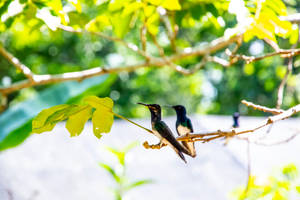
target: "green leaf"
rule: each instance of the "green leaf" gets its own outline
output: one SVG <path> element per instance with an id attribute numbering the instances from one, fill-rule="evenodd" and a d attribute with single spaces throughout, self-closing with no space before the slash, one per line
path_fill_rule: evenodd
<path id="1" fill-rule="evenodd" d="M 89 22 L 86 26 L 87 30 L 94 32 L 99 32 L 103 31 L 106 27 L 111 25 L 111 23 L 109 17 L 105 15 L 102 15 L 98 16 L 94 19 Z"/>
<path id="2" fill-rule="evenodd" d="M 113 27 L 113 32 L 114 30 L 115 35 L 121 38 L 123 38 L 128 31 L 130 30 L 130 25 L 129 27 L 133 14 L 127 15 L 126 17 L 122 17 L 121 14 L 122 13 L 115 13 L 110 16 L 110 20 Z M 121 19 L 123 20 L 120 20 Z"/>
<path id="3" fill-rule="evenodd" d="M 82 99 L 82 95 L 85 91 L 93 88 L 93 90 L 89 91 L 89 95 L 95 94 L 100 95 L 104 94 L 115 79 L 110 80 L 108 84 L 106 82 L 108 76 L 104 76 L 100 77 L 95 77 L 87 79 L 79 83 L 75 81 L 71 81 L 54 85 L 42 91 L 37 95 L 22 102 L 15 106 L 10 107 L 0 115 L 0 151 L 16 146 L 23 142 L 30 134 L 32 131 L 32 119 L 43 109 L 45 109 L 55 105 L 66 103 L 69 99 L 73 102 L 78 102 L 78 99 Z M 104 88 L 101 86 L 104 81 Z M 101 88 L 97 90 L 93 87 Z"/>
<path id="4" fill-rule="evenodd" d="M 94 111 L 92 118 L 93 127 L 93 131 L 95 136 L 100 139 L 102 137 L 102 133 L 109 133 L 111 129 L 111 127 L 113 123 L 113 115 L 112 113 L 101 109 L 96 109 L 98 110 Z"/>
<path id="5" fill-rule="evenodd" d="M 47 124 L 46 123 L 46 122 L 51 115 L 60 110 L 62 110 L 69 107 L 69 105 L 64 104 L 60 105 L 54 106 L 53 107 L 46 109 L 45 109 L 38 114 L 34 119 L 32 122 L 32 132 L 35 133 L 40 133 L 48 131 L 50 131 L 54 128 L 55 124 L 56 123 L 49 123 L 49 120 Z"/>
<path id="6" fill-rule="evenodd" d="M 96 96 L 89 96 L 85 98 L 82 100 L 93 107 L 93 108 L 98 109 L 106 109 L 106 111 L 108 111 L 112 112 L 113 105 L 113 101 L 112 99 L 108 97 L 100 98 Z"/>
<path id="7" fill-rule="evenodd" d="M 286 166 L 285 166 L 282 171 L 282 172 L 285 176 L 287 178 L 291 180 L 295 179 L 298 176 L 298 172 L 297 168 L 294 164 L 290 164 Z"/>
<path id="8" fill-rule="evenodd" d="M 219 15 L 218 16 L 218 11 L 214 5 L 213 4 L 210 4 L 206 5 L 206 8 L 213 16 L 218 17 Z"/>
<path id="9" fill-rule="evenodd" d="M 159 23 L 160 17 L 158 13 L 156 12 L 154 12 L 148 19 L 146 23 L 146 25 L 148 29 L 149 32 L 153 35 L 157 35 L 159 31 Z"/>
<path id="10" fill-rule="evenodd" d="M 119 162 L 122 166 L 125 166 L 125 158 L 126 152 L 120 151 L 114 148 L 110 147 L 107 146 L 106 149 L 113 154 L 118 158 Z"/>
<path id="11" fill-rule="evenodd" d="M 120 183 L 121 179 L 117 174 L 115 170 L 110 166 L 104 163 L 99 163 L 99 166 L 106 170 L 106 171 L 110 173 L 110 175 L 114 178 L 116 182 Z"/>
<path id="12" fill-rule="evenodd" d="M 136 141 L 131 143 L 130 144 L 125 147 L 124 147 L 122 151 L 126 153 L 127 153 L 131 150 L 139 145 L 139 143 L 140 142 Z"/>
<path id="13" fill-rule="evenodd" d="M 130 190 L 139 186 L 146 185 L 144 184 L 149 184 L 153 183 L 153 181 L 149 179 L 144 179 L 146 180 L 141 180 L 134 182 L 130 184 L 126 187 L 126 190 Z"/>
<path id="14" fill-rule="evenodd" d="M 195 20 L 199 20 L 200 19 L 200 15 L 201 17 L 205 12 L 202 6 L 198 4 L 190 8 L 191 15 Z"/>
<path id="15" fill-rule="evenodd" d="M 0 4 L 0 16 L 4 13 L 6 12 L 8 7 L 11 2 L 10 0 L 5 0 L 7 1 L 2 1 Z"/>
<path id="16" fill-rule="evenodd" d="M 94 96 L 88 96 L 90 97 L 86 97 L 83 101 L 87 103 L 91 106 L 96 109 L 94 112 L 92 116 L 93 130 L 95 136 L 100 139 L 102 135 L 102 133 L 106 133 L 110 132 L 113 121 L 114 120 L 112 111 L 113 103 L 112 99 L 108 98 L 109 97 L 101 98 Z"/>
<path id="17" fill-rule="evenodd" d="M 26 139 L 30 134 L 32 130 L 32 125 L 31 127 L 32 121 L 33 120 L 29 120 L 29 121 L 25 123 L 21 126 L 14 130 L 15 131 L 10 132 L 10 134 L 2 140 L 0 140 L 0 151 L 2 151 L 6 149 L 14 147 L 18 145 Z"/>
<path id="18" fill-rule="evenodd" d="M 70 116 L 66 123 L 66 127 L 69 132 L 71 136 L 71 137 L 80 135 L 80 134 L 82 131 L 87 120 L 89 120 L 92 115 L 92 108 L 89 106 L 81 106 L 82 108 L 79 112 Z"/>

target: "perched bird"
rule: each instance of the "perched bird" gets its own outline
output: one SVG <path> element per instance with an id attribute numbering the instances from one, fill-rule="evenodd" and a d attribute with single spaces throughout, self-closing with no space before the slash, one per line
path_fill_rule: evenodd
<path id="1" fill-rule="evenodd" d="M 234 122 L 232 126 L 234 128 L 238 128 L 239 126 L 239 119 L 240 115 L 239 112 L 235 112 L 233 115 L 233 122 Z"/>
<path id="2" fill-rule="evenodd" d="M 176 129 L 179 136 L 183 136 L 188 135 L 191 133 L 193 133 L 193 129 L 191 121 L 186 115 L 186 110 L 184 106 L 180 105 L 176 105 L 171 107 L 176 111 L 177 116 L 176 125 Z M 183 141 L 182 143 L 190 152 L 190 156 L 194 157 L 196 156 L 195 145 L 194 147 L 194 142 L 187 142 Z"/>
<path id="3" fill-rule="evenodd" d="M 155 136 L 157 136 L 160 140 L 160 145 L 165 144 L 166 144 L 173 148 L 175 152 L 179 155 L 182 160 L 186 163 L 185 157 L 184 157 L 183 153 L 188 154 L 189 154 L 188 150 L 183 146 L 179 143 L 173 135 L 170 129 L 167 125 L 166 123 L 161 120 L 161 109 L 160 105 L 156 104 L 151 104 L 137 103 L 141 105 L 147 106 L 151 113 L 151 118 L 152 130 Z"/>

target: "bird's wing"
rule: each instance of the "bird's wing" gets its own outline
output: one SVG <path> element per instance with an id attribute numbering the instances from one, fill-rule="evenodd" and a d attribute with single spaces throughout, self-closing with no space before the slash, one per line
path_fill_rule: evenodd
<path id="1" fill-rule="evenodd" d="M 164 138 L 169 142 L 180 152 L 188 153 L 187 152 L 187 151 L 176 139 L 173 135 L 171 131 L 167 125 L 162 121 L 155 123 L 155 128 L 161 135 Z"/>
<path id="2" fill-rule="evenodd" d="M 191 131 L 192 134 L 193 132 L 193 127 L 190 119 L 188 117 L 187 122 L 187 126 Z"/>

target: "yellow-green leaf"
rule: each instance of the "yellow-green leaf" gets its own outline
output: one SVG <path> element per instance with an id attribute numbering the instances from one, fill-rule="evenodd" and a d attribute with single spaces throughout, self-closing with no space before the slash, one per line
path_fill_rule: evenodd
<path id="1" fill-rule="evenodd" d="M 100 98 L 96 96 L 89 96 L 85 98 L 84 99 L 83 101 L 87 103 L 91 106 L 97 109 L 98 109 L 101 108 L 99 109 L 105 108 L 111 111 L 112 111 L 113 105 L 113 101 L 112 99 L 107 97 L 103 98 Z"/>
<path id="2" fill-rule="evenodd" d="M 156 12 L 152 14 L 147 21 L 146 24 L 147 27 L 149 32 L 154 35 L 156 35 L 159 31 L 159 17 L 160 19 L 158 12 L 157 14 Z"/>
<path id="3" fill-rule="evenodd" d="M 113 124 L 113 113 L 106 110 L 107 109 L 103 109 L 99 108 L 101 109 L 96 109 L 96 112 L 95 110 L 92 117 L 93 129 L 94 134 L 97 138 L 101 138 L 102 135 L 100 134 L 105 133 L 106 133 L 110 132 L 112 124 Z"/>
<path id="4" fill-rule="evenodd" d="M 69 1 L 76 9 L 80 14 L 82 10 L 82 9 L 81 5 L 80 0 L 69 0 Z"/>
<path id="5" fill-rule="evenodd" d="M 143 4 L 140 2 L 132 2 L 134 3 L 127 4 L 125 8 L 124 10 L 123 8 L 122 15 L 120 16 L 125 17 L 136 12 L 141 8 L 142 8 Z"/>
<path id="6" fill-rule="evenodd" d="M 103 31 L 104 27 L 105 29 L 106 27 L 111 25 L 109 18 L 105 15 L 102 15 L 98 16 L 87 24 L 86 26 L 87 30 L 94 32 L 98 32 Z"/>
<path id="7" fill-rule="evenodd" d="M 296 186 L 296 189 L 299 194 L 300 192 L 300 186 Z"/>
<path id="8" fill-rule="evenodd" d="M 178 0 L 164 0 L 161 5 L 163 7 L 169 10 L 181 10 L 181 7 Z"/>
<path id="9" fill-rule="evenodd" d="M 150 3 L 156 6 L 161 6 L 169 10 L 180 10 L 181 8 L 180 4 L 178 0 L 146 0 Z"/>
<path id="10" fill-rule="evenodd" d="M 133 14 L 128 15 L 124 17 L 122 17 L 121 13 L 113 13 L 115 14 L 111 14 L 110 19 L 111 23 L 113 27 L 113 31 L 117 37 L 123 38 L 125 35 L 130 29 L 130 23 L 133 16 Z"/>
<path id="11" fill-rule="evenodd" d="M 94 135 L 98 138 L 101 138 L 101 134 L 110 132 L 111 127 L 113 123 L 113 114 L 112 110 L 113 106 L 113 102 L 111 98 L 105 97 L 106 98 L 101 98 L 94 96 L 89 96 L 84 99 L 84 102 L 88 103 L 91 106 L 96 109 L 93 114 L 92 118 L 93 128 Z"/>
<path id="12" fill-rule="evenodd" d="M 83 129 L 86 122 L 92 115 L 92 107 L 88 106 L 80 106 L 81 108 L 82 109 L 78 112 L 70 116 L 66 123 L 66 127 L 72 137 L 77 136 L 79 136 Z"/>
<path id="13" fill-rule="evenodd" d="M 53 114 L 58 111 L 66 108 L 70 106 L 69 105 L 63 104 L 61 105 L 53 106 L 53 107 L 46 109 L 45 109 L 42 111 L 33 119 L 32 124 L 32 132 L 35 133 L 40 133 L 48 131 L 50 131 L 54 128 L 55 124 L 51 124 L 51 123 L 46 124 L 47 119 Z"/>

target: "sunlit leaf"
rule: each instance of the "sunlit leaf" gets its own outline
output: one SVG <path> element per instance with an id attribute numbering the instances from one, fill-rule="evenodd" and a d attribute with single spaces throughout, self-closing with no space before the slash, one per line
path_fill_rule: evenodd
<path id="1" fill-rule="evenodd" d="M 111 129 L 111 127 L 113 123 L 113 114 L 104 109 L 96 109 L 96 111 L 94 111 L 92 118 L 93 127 L 93 131 L 95 135 L 97 138 L 101 138 L 102 135 L 100 134 L 105 133 L 109 133 Z"/>
<path id="2" fill-rule="evenodd" d="M 299 194 L 300 192 L 300 186 L 296 186 L 296 190 Z"/>
<path id="3" fill-rule="evenodd" d="M 119 183 L 121 179 L 113 168 L 108 165 L 104 163 L 99 163 L 99 166 L 106 170 L 106 171 L 110 173 L 110 174 L 116 181 L 117 182 Z"/>
<path id="4" fill-rule="evenodd" d="M 181 8 L 180 4 L 178 0 L 163 0 L 161 6 L 169 10 L 180 10 Z"/>
<path id="5" fill-rule="evenodd" d="M 283 174 L 289 179 L 294 179 L 298 176 L 298 172 L 297 168 L 294 164 L 290 164 L 290 165 L 285 166 L 282 171 Z"/>
<path id="6" fill-rule="evenodd" d="M 82 8 L 81 5 L 80 0 L 68 0 L 76 9 L 80 14 L 82 12 Z"/>
<path id="7" fill-rule="evenodd" d="M 113 123 L 113 113 L 112 111 L 113 103 L 112 99 L 108 98 L 109 97 L 101 98 L 94 96 L 88 96 L 90 97 L 86 97 L 83 101 L 87 103 L 91 106 L 96 109 L 93 114 L 92 118 L 93 128 L 94 135 L 98 138 L 101 138 L 101 134 L 110 132 L 111 127 Z"/>
<path id="8" fill-rule="evenodd" d="M 67 129 L 70 133 L 71 137 L 80 135 L 80 134 L 82 131 L 86 122 L 92 115 L 92 108 L 89 106 L 81 106 L 83 109 L 77 113 L 70 116 L 66 123 L 66 127 Z"/>
<path id="9" fill-rule="evenodd" d="M 118 158 L 120 164 L 123 166 L 125 165 L 125 158 L 126 152 L 124 151 L 120 151 L 114 148 L 110 147 L 107 146 L 106 149 L 113 154 Z"/>
<path id="10" fill-rule="evenodd" d="M 83 99 L 83 101 L 87 103 L 93 107 L 97 109 L 107 109 L 107 111 L 112 111 L 113 106 L 114 104 L 112 99 L 107 97 L 103 98 L 100 98 L 96 96 L 89 96 Z"/>
<path id="11" fill-rule="evenodd" d="M 122 15 L 120 16 L 125 17 L 136 12 L 141 8 L 142 8 L 143 4 L 142 2 L 134 2 L 132 3 L 131 3 L 127 5 L 126 6 L 124 10 L 123 8 Z"/>
<path id="12" fill-rule="evenodd" d="M 136 141 L 131 143 L 130 144 L 125 147 L 124 147 L 122 151 L 124 151 L 126 154 L 128 152 L 139 145 L 139 142 Z"/>
<path id="13" fill-rule="evenodd" d="M 133 14 L 128 15 L 124 17 L 122 17 L 120 13 L 115 13 L 110 16 L 110 20 L 113 27 L 113 32 L 114 30 L 115 35 L 121 38 L 123 38 L 125 35 L 130 29 L 130 27 L 129 27 Z M 123 20 L 120 20 L 121 19 Z"/>
<path id="14" fill-rule="evenodd" d="M 46 124 L 48 125 L 45 125 L 47 120 L 51 115 L 60 110 L 62 110 L 69 107 L 69 105 L 63 104 L 61 105 L 53 106 L 53 107 L 46 109 L 45 109 L 38 114 L 34 119 L 32 122 L 32 132 L 35 133 L 40 133 L 48 131 L 50 131 L 54 128 L 55 124 L 49 123 Z"/>
<path id="15" fill-rule="evenodd" d="M 156 35 L 159 31 L 159 21 L 160 17 L 158 13 L 157 14 L 156 12 L 152 14 L 148 19 L 146 23 L 146 25 L 148 29 L 148 30 L 151 34 Z"/>
<path id="16" fill-rule="evenodd" d="M 140 180 L 132 183 L 127 186 L 126 189 L 127 190 L 133 189 L 133 188 L 147 184 L 149 184 L 153 183 L 153 181 L 149 179 L 144 179 L 146 180 Z"/>
<path id="17" fill-rule="evenodd" d="M 102 15 L 98 16 L 86 25 L 87 30 L 94 32 L 99 32 L 103 31 L 106 27 L 111 25 L 111 23 L 109 17 L 105 15 Z"/>

